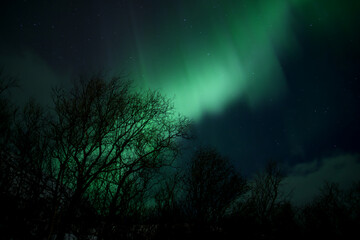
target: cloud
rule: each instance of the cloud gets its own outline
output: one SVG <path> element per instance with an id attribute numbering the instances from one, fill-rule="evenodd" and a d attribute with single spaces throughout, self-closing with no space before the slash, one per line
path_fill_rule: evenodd
<path id="1" fill-rule="evenodd" d="M 284 191 L 292 191 L 292 201 L 297 204 L 302 204 L 312 200 L 319 192 L 319 190 L 323 185 L 325 181 L 334 182 L 338 183 L 343 188 L 349 187 L 355 181 L 360 181 L 360 163 L 358 154 L 344 154 L 336 156 L 317 160 L 310 162 L 297 164 L 292 169 L 285 181 L 284 187 Z"/>

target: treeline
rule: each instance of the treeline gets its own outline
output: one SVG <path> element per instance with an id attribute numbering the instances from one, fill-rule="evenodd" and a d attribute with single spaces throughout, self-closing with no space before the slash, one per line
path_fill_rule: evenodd
<path id="1" fill-rule="evenodd" d="M 182 153 L 182 139 L 192 140 L 191 121 L 177 114 L 172 105 L 171 101 L 156 91 L 136 91 L 129 82 L 120 77 L 108 79 L 101 75 L 78 79 L 70 90 L 58 88 L 52 91 L 53 105 L 45 109 L 32 100 L 23 109 L 12 105 L 8 93 L 17 83 L 11 78 L 0 74 L 0 189 L 1 206 L 0 230 L 2 239 L 176 239 L 206 237 L 214 239 L 232 237 L 257 239 L 286 238 L 301 238 L 311 236 L 351 236 L 359 225 L 360 197 L 360 184 L 347 191 L 341 189 L 335 184 L 326 184 L 315 200 L 301 208 L 292 205 L 289 198 L 280 190 L 285 176 L 276 162 L 269 162 L 264 170 L 251 179 L 246 179 L 237 172 L 229 161 L 212 148 L 200 147 L 183 165 L 175 167 L 174 163 Z"/>

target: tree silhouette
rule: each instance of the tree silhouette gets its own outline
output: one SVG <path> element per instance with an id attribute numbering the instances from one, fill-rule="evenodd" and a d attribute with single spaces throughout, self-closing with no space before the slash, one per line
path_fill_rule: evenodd
<path id="1" fill-rule="evenodd" d="M 264 171 L 256 174 L 250 186 L 250 195 L 248 204 L 250 207 L 252 213 L 259 222 L 261 224 L 266 224 L 272 221 L 276 210 L 282 202 L 284 197 L 280 191 L 280 187 L 284 177 L 283 173 L 280 168 L 278 163 L 274 161 L 271 161 L 267 163 Z"/>
<path id="2" fill-rule="evenodd" d="M 14 110 L 10 104 L 8 95 L 9 89 L 15 84 L 12 84 L 13 80 L 4 75 L 3 71 L 0 71 L 0 198 L 2 199 L 2 203 L 0 207 L 1 214 L 0 225 L 0 229 L 4 237 L 10 238 L 11 227 L 13 210 L 17 206 L 14 203 L 14 199 L 11 195 L 11 190 L 13 175 L 14 171 L 10 171 L 12 163 L 11 156 L 11 146 L 10 142 L 13 126 L 12 117 Z"/>
<path id="3" fill-rule="evenodd" d="M 11 141 L 13 149 L 12 156 L 12 168 L 16 174 L 13 175 L 13 186 L 17 196 L 24 201 L 23 213 L 27 214 L 26 219 L 30 219 L 28 228 L 32 230 L 32 234 L 43 238 L 44 231 L 40 229 L 45 229 L 48 222 L 44 219 L 48 211 L 46 208 L 49 194 L 48 183 L 50 176 L 47 172 L 48 164 L 50 160 L 50 144 L 48 135 L 49 125 L 49 118 L 45 114 L 44 109 L 31 100 L 23 107 L 22 111 L 19 111 L 16 117 Z"/>
<path id="4" fill-rule="evenodd" d="M 138 239 L 226 238 L 238 233 L 244 238 L 281 239 L 311 237 L 350 237 L 357 233 L 360 220 L 360 184 L 356 183 L 351 189 L 342 189 L 338 184 L 326 183 L 313 201 L 302 207 L 295 207 L 281 192 L 284 175 L 277 162 L 269 162 L 264 170 L 247 181 L 238 174 L 228 160 L 222 156 L 213 148 L 199 148 L 183 168 L 174 168 L 173 162 L 181 152 L 181 138 L 191 137 L 188 133 L 190 121 L 176 114 L 170 100 L 155 91 L 136 91 L 130 83 L 121 78 L 105 79 L 101 74 L 75 81 L 72 90 L 56 89 L 53 94 L 54 109 L 44 108 L 31 101 L 23 107 L 16 108 L 11 104 L 8 93 L 9 89 L 15 85 L 14 79 L 6 77 L 0 73 L 0 197 L 2 201 L 0 227 L 4 239 L 62 239 L 73 234 L 79 239 L 91 239 L 95 236 L 99 239 Z"/>
<path id="5" fill-rule="evenodd" d="M 211 222 L 217 222 L 225 215 L 230 206 L 239 196 L 245 192 L 246 188 L 246 182 L 235 170 L 228 160 L 220 155 L 217 151 L 211 148 L 201 148 L 196 151 L 190 162 L 188 172 L 185 178 L 185 189 L 187 195 L 188 207 L 190 214 L 194 217 L 196 222 L 200 223 Z"/>
<path id="6" fill-rule="evenodd" d="M 56 118 L 52 128 L 55 145 L 55 149 L 53 158 L 57 160 L 55 173 L 58 187 L 64 185 L 71 189 L 66 213 L 64 214 L 59 231 L 62 235 L 71 231 L 71 223 L 76 215 L 76 209 L 90 192 L 92 187 L 101 186 L 102 206 L 106 207 L 108 219 L 111 219 L 118 214 L 121 209 L 128 207 L 129 202 L 138 193 L 145 190 L 141 185 L 151 178 L 151 171 L 171 163 L 178 153 L 178 138 L 186 137 L 189 121 L 183 117 L 175 115 L 173 108 L 169 101 L 157 92 L 149 91 L 140 94 L 132 90 L 129 83 L 123 82 L 121 78 L 114 78 L 110 81 L 106 81 L 102 76 L 94 76 L 88 80 L 81 79 L 70 92 L 60 89 L 55 91 L 54 99 Z"/>
<path id="7" fill-rule="evenodd" d="M 348 238 L 349 237 L 354 236 L 356 230 L 360 223 L 359 218 L 358 203 L 359 199 L 359 191 L 358 184 L 353 186 L 353 188 L 346 190 L 340 188 L 339 184 L 326 181 L 320 190 L 320 194 L 311 202 L 303 207 L 301 214 L 301 222 L 307 235 L 322 236 L 326 236 L 331 237 L 335 236 Z"/>
<path id="8" fill-rule="evenodd" d="M 175 172 L 170 172 L 171 176 L 167 176 L 163 179 L 159 189 L 158 190 L 155 195 L 156 211 L 158 215 L 160 222 L 170 223 L 174 223 L 181 220 L 183 216 L 183 210 L 181 206 L 180 207 L 181 201 L 180 197 L 182 188 L 183 179 L 182 181 L 182 173 L 178 170 Z"/>
<path id="9" fill-rule="evenodd" d="M 6 169 L 4 165 L 5 165 L 10 155 L 9 153 L 10 149 L 10 141 L 13 124 L 13 116 L 16 109 L 12 106 L 9 97 L 9 93 L 10 89 L 17 86 L 16 79 L 5 75 L 2 69 L 0 69 L 0 127 L 0 163 L 1 169 Z"/>
<path id="10" fill-rule="evenodd" d="M 29 178 L 26 176 L 31 176 L 32 179 L 28 179 L 29 183 L 22 187 L 28 190 L 32 189 L 35 198 L 41 194 L 42 189 L 33 189 L 35 188 L 44 187 L 45 181 L 46 183 L 45 175 L 47 168 L 47 164 L 50 156 L 50 152 L 48 134 L 50 120 L 48 116 L 46 116 L 43 108 L 36 104 L 33 99 L 26 104 L 21 113 L 18 114 L 15 124 L 12 142 L 14 147 L 14 154 L 19 161 L 17 163 L 16 169 L 26 175 L 20 178 L 25 179 Z"/>

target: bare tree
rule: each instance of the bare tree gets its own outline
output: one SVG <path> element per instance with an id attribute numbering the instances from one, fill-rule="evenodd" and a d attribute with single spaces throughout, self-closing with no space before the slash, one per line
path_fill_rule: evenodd
<path id="1" fill-rule="evenodd" d="M 201 222 L 212 221 L 216 221 L 222 218 L 226 212 L 226 211 L 235 200 L 246 191 L 246 182 L 235 170 L 228 160 L 220 155 L 217 151 L 211 148 L 202 148 L 196 151 L 189 165 L 188 174 L 185 181 L 187 195 L 187 199 L 189 203 L 189 209 L 191 214 L 193 214 L 197 221 Z"/>
<path id="2" fill-rule="evenodd" d="M 341 238 L 349 238 L 358 231 L 359 221 L 358 200 L 359 202 L 359 185 L 355 185 L 351 188 L 347 190 L 340 188 L 339 184 L 331 182 L 325 182 L 320 191 L 319 195 L 314 198 L 313 201 L 303 207 L 300 216 L 302 226 L 308 235 L 332 237 L 336 236 Z"/>
<path id="3" fill-rule="evenodd" d="M 282 170 L 280 168 L 278 163 L 274 161 L 270 161 L 266 166 L 265 171 L 256 174 L 253 180 L 250 184 L 250 195 L 248 204 L 251 208 L 250 212 L 251 211 L 260 222 L 262 224 L 270 221 L 276 207 L 282 201 L 284 197 L 280 191 L 280 187 L 284 177 Z"/>
<path id="4" fill-rule="evenodd" d="M 12 105 L 9 99 L 9 93 L 11 89 L 17 86 L 17 83 L 15 78 L 5 75 L 2 69 L 0 69 L 0 120 L 1 118 L 0 125 L 0 165 L 5 164 L 5 160 L 10 157 L 9 156 L 10 138 L 11 134 L 13 125 L 13 116 L 16 110 Z M 4 166 L 1 166 L 1 169 L 4 169 Z"/>
<path id="5" fill-rule="evenodd" d="M 34 100 L 30 100 L 28 103 L 18 115 L 15 121 L 14 131 L 12 141 L 14 148 L 14 156 L 18 159 L 16 162 L 16 168 L 19 173 L 23 174 L 22 179 L 28 181 L 28 184 L 19 184 L 25 189 L 33 191 L 32 193 L 33 197 L 38 198 L 42 191 L 47 180 L 45 179 L 47 164 L 50 157 L 50 144 L 48 136 L 48 132 L 50 125 L 50 121 L 49 116 L 46 115 L 44 110 L 40 105 L 36 104 Z"/>
<path id="6" fill-rule="evenodd" d="M 47 223 L 45 214 L 47 214 L 45 195 L 46 189 L 46 181 L 45 166 L 49 159 L 49 142 L 47 136 L 47 132 L 49 125 L 49 120 L 45 113 L 44 109 L 37 105 L 34 100 L 30 100 L 24 107 L 20 108 L 12 106 L 9 100 L 10 95 L 7 96 L 7 91 L 11 88 L 17 86 L 14 78 L 3 76 L 0 71 L 0 113 L 1 121 L 0 125 L 1 133 L 0 135 L 1 167 L 0 179 L 1 197 L 6 207 L 2 211 L 8 230 L 15 226 L 19 231 L 11 233 L 18 238 L 27 238 L 35 236 L 40 237 L 43 232 L 39 229 L 44 229 Z M 5 204 L 7 200 L 12 203 Z"/>
<path id="7" fill-rule="evenodd" d="M 17 204 L 22 210 L 23 217 L 28 220 L 26 224 L 28 229 L 32 229 L 30 234 L 40 237 L 45 232 L 39 229 L 45 229 L 47 222 L 45 215 L 49 212 L 47 208 L 48 204 L 48 192 L 47 183 L 50 176 L 46 173 L 47 165 L 50 160 L 50 144 L 48 136 L 49 124 L 49 118 L 45 113 L 44 109 L 33 100 L 30 100 L 22 109 L 18 111 L 14 120 L 14 126 L 11 139 L 12 149 L 12 155 L 11 168 L 13 173 L 12 184 L 12 192 L 22 204 Z"/>
<path id="8" fill-rule="evenodd" d="M 182 178 L 182 174 L 177 168 L 176 171 L 169 171 L 168 173 L 164 173 L 158 190 L 155 195 L 156 210 L 159 217 L 161 221 L 166 221 L 164 222 L 168 223 L 176 221 L 179 221 L 182 216 L 182 210 L 180 205 L 182 185 L 183 181 Z"/>
<path id="9" fill-rule="evenodd" d="M 95 76 L 87 80 L 83 79 L 75 84 L 74 88 L 69 93 L 61 89 L 56 91 L 54 96 L 55 110 L 57 119 L 52 126 L 55 145 L 54 157 L 57 161 L 55 173 L 58 187 L 65 184 L 71 190 L 68 207 L 62 221 L 65 224 L 61 227 L 60 232 L 70 231 L 69 226 L 76 212 L 76 208 L 88 194 L 92 185 L 103 186 L 104 201 L 103 205 L 108 207 L 108 216 L 118 215 L 119 205 L 130 185 L 138 186 L 140 178 L 146 179 L 150 177 L 149 171 L 171 163 L 178 153 L 178 139 L 187 136 L 186 132 L 190 121 L 180 116 L 176 115 L 170 101 L 157 92 L 149 91 L 142 93 L 131 91 L 130 84 L 117 77 L 107 82 L 102 76 Z"/>
<path id="10" fill-rule="evenodd" d="M 18 86 L 17 81 L 17 79 L 13 77 L 6 75 L 5 74 L 3 68 L 0 68 L 0 96 L 3 96 L 5 92 L 12 88 L 16 87 Z"/>
<path id="11" fill-rule="evenodd" d="M 14 210 L 18 207 L 14 203 L 14 197 L 11 193 L 12 189 L 12 185 L 15 171 L 13 170 L 12 163 L 13 158 L 11 148 L 11 139 L 14 127 L 13 120 L 14 113 L 16 112 L 16 108 L 12 105 L 10 100 L 9 95 L 11 88 L 16 86 L 16 82 L 14 78 L 5 75 L 2 69 L 0 69 L 0 196 L 2 203 L 0 208 L 1 214 L 0 224 L 2 227 L 2 236 L 5 238 L 11 238 L 11 230 L 12 219 L 14 219 Z"/>

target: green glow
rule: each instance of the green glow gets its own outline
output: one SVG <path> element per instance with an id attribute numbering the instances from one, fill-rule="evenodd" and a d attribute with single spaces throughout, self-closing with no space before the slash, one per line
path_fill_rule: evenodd
<path id="1" fill-rule="evenodd" d="M 201 118 L 205 113 L 219 113 L 229 104 L 236 100 L 245 99 L 251 107 L 256 107 L 265 100 L 278 98 L 286 89 L 286 83 L 275 50 L 285 51 L 295 49 L 296 42 L 288 26 L 291 1 L 276 0 L 226 1 L 214 1 L 203 3 L 199 1 L 181 1 L 180 5 L 160 14 L 158 22 L 147 21 L 146 17 L 133 13 L 132 20 L 137 50 L 137 65 L 136 70 L 141 77 L 141 85 L 155 89 L 159 89 L 169 96 L 175 96 L 175 107 L 181 113 L 196 120 Z M 299 4 L 299 0 L 292 3 Z"/>

